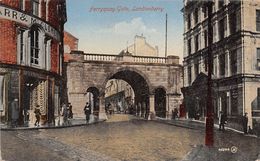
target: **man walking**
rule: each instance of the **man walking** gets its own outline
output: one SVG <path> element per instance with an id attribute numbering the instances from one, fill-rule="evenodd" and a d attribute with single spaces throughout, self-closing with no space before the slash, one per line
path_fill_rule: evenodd
<path id="1" fill-rule="evenodd" d="M 248 128 L 247 130 L 248 124 L 248 118 L 247 113 L 244 113 L 244 115 L 242 119 L 242 123 L 244 132 L 244 134 L 248 134 Z"/>
<path id="2" fill-rule="evenodd" d="M 221 111 L 220 112 L 220 117 L 219 122 L 220 120 L 219 125 L 219 130 L 223 130 L 224 132 L 225 128 L 226 127 L 224 127 L 226 123 L 227 119 L 225 114 Z"/>
<path id="3" fill-rule="evenodd" d="M 91 108 L 88 102 L 87 102 L 84 108 L 84 110 L 86 117 L 86 123 L 89 123 L 91 111 Z"/>

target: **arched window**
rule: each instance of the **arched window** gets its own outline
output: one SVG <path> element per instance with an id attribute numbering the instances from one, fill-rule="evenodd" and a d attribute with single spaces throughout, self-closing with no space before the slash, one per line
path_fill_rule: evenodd
<path id="1" fill-rule="evenodd" d="M 40 40 L 39 29 L 36 27 L 32 27 L 31 31 L 30 32 L 31 37 L 30 38 L 31 46 L 30 50 L 31 48 L 30 52 L 31 50 L 31 55 L 30 60 L 31 64 L 39 65 L 40 44 Z"/>

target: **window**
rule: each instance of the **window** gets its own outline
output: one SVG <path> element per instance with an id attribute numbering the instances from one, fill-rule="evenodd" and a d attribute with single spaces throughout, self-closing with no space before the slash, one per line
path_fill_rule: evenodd
<path id="1" fill-rule="evenodd" d="M 220 40 L 224 39 L 225 35 L 226 25 L 226 20 L 225 22 L 226 19 L 225 18 L 219 21 L 219 40 Z"/>
<path id="2" fill-rule="evenodd" d="M 208 60 L 206 56 L 204 59 L 205 71 L 206 73 L 208 70 Z"/>
<path id="3" fill-rule="evenodd" d="M 188 47 L 187 45 L 188 51 L 188 55 L 192 54 L 191 53 L 191 39 L 189 39 L 188 42 Z"/>
<path id="4" fill-rule="evenodd" d="M 188 66 L 188 84 L 191 85 L 191 66 Z"/>
<path id="5" fill-rule="evenodd" d="M 230 64 L 231 68 L 230 66 L 231 71 L 230 71 L 232 75 L 235 75 L 237 72 L 237 54 L 236 50 L 234 50 L 230 52 Z"/>
<path id="6" fill-rule="evenodd" d="M 198 9 L 196 7 L 194 14 L 194 24 L 197 24 L 198 22 Z"/>
<path id="7" fill-rule="evenodd" d="M 260 48 L 257 48 L 257 60 L 256 69 L 259 70 L 260 70 Z"/>
<path id="8" fill-rule="evenodd" d="M 205 4 L 202 9 L 204 19 L 205 18 L 206 18 L 208 13 L 207 8 L 207 6 Z"/>
<path id="9" fill-rule="evenodd" d="M 219 72 L 220 76 L 225 76 L 225 65 L 226 67 L 225 62 L 225 54 L 221 54 L 220 56 L 219 54 Z"/>
<path id="10" fill-rule="evenodd" d="M 192 15 L 188 14 L 187 21 L 187 29 L 190 29 L 191 27 L 191 16 Z"/>
<path id="11" fill-rule="evenodd" d="M 19 29 L 18 34 L 18 41 L 17 39 L 18 44 L 17 46 L 18 52 L 18 56 L 20 64 L 24 64 L 25 62 L 24 63 L 25 59 L 25 30 Z"/>
<path id="12" fill-rule="evenodd" d="M 45 58 L 46 56 L 45 61 L 45 66 L 47 70 L 50 70 L 51 68 L 51 39 L 49 38 L 45 38 L 44 44 L 45 50 Z"/>
<path id="13" fill-rule="evenodd" d="M 25 9 L 25 1 L 24 0 L 20 0 L 19 7 L 22 11 L 23 10 Z"/>
<path id="14" fill-rule="evenodd" d="M 5 95 L 4 88 L 4 75 L 0 75 L 0 111 L 3 112 L 4 110 L 4 93 Z"/>
<path id="15" fill-rule="evenodd" d="M 205 49 L 208 45 L 208 33 L 206 29 L 204 32 L 204 43 Z"/>
<path id="16" fill-rule="evenodd" d="M 260 10 L 256 10 L 256 31 L 260 31 Z"/>
<path id="17" fill-rule="evenodd" d="M 39 30 L 36 28 L 32 28 L 32 29 L 30 33 L 31 37 L 30 41 L 31 39 L 31 64 L 39 65 L 39 54 L 40 50 L 39 45 Z"/>
<path id="18" fill-rule="evenodd" d="M 199 61 L 197 59 L 194 64 L 194 72 L 195 78 L 198 76 L 199 72 Z"/>
<path id="19" fill-rule="evenodd" d="M 237 28 L 237 19 L 235 11 L 234 13 L 231 13 L 229 17 L 229 21 L 230 25 L 229 24 L 230 30 L 230 34 L 234 34 L 236 32 Z"/>
<path id="20" fill-rule="evenodd" d="M 32 14 L 36 16 L 39 16 L 39 0 L 33 0 L 31 1 L 32 5 Z"/>
<path id="21" fill-rule="evenodd" d="M 257 88 L 257 109 L 255 110 L 260 110 L 260 88 Z"/>
<path id="22" fill-rule="evenodd" d="M 219 0 L 218 3 L 218 7 L 219 9 L 223 7 L 224 5 L 224 0 Z"/>
<path id="23" fill-rule="evenodd" d="M 199 34 L 195 36 L 195 52 L 198 51 L 199 47 Z"/>

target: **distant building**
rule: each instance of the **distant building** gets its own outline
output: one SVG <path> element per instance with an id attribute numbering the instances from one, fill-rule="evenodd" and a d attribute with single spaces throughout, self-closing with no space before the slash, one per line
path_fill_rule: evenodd
<path id="1" fill-rule="evenodd" d="M 64 31 L 64 61 L 67 62 L 68 62 L 69 59 L 73 59 L 72 58 L 70 55 L 71 51 L 74 50 L 78 50 L 78 42 L 79 42 L 78 38 L 77 38 L 70 33 L 66 31 Z"/>
<path id="2" fill-rule="evenodd" d="M 130 53 L 134 56 L 143 56 L 158 57 L 159 55 L 158 46 L 153 47 L 148 43 L 146 42 L 146 38 L 142 35 L 140 36 L 136 35 L 134 41 L 134 43 L 132 45 L 128 46 L 128 52 Z"/>
<path id="3" fill-rule="evenodd" d="M 4 122 L 10 125 L 12 121 L 12 117 L 14 113 L 18 114 L 18 125 L 26 125 L 33 124 L 35 120 L 34 110 L 36 106 L 39 106 L 41 113 L 41 124 L 49 123 L 53 123 L 56 116 L 58 116 L 58 110 L 60 106 L 60 102 L 63 58 L 63 34 L 64 24 L 67 20 L 66 13 L 66 0 L 30 0 L 0 0 L 0 28 L 1 32 L 0 41 L 0 102 L 1 122 Z M 16 99 L 18 104 L 18 109 L 11 108 Z"/>
<path id="4" fill-rule="evenodd" d="M 213 81 L 213 99 L 215 119 L 219 117 L 219 112 L 222 111 L 228 116 L 229 125 L 241 130 L 241 118 L 246 111 L 250 120 L 248 125 L 254 128 L 260 121 L 260 40 L 259 36 L 260 32 L 260 2 L 253 0 L 232 1 L 230 0 L 215 0 L 213 3 L 213 16 L 212 20 L 213 30 Z M 208 59 L 207 54 L 208 48 L 208 30 L 207 26 L 208 18 L 207 7 L 206 5 L 207 1 L 196 1 L 184 0 L 184 6 L 183 10 L 184 18 L 184 81 L 184 88 L 182 89 L 184 96 L 184 101 L 190 117 L 196 117 L 196 114 L 203 118 L 206 112 L 207 84 L 207 75 L 208 69 L 207 65 Z"/>

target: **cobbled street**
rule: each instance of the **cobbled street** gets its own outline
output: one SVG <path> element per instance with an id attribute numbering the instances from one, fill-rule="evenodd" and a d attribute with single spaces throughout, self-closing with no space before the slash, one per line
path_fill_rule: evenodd
<path id="1" fill-rule="evenodd" d="M 114 115 L 107 122 L 84 126 L 58 129 L 25 130 L 15 131 L 1 131 L 1 150 L 3 160 L 14 161 L 58 161 L 62 160 L 67 161 L 82 161 L 131 160 L 148 161 L 169 160 L 181 160 L 197 145 L 204 144 L 204 131 L 200 130 L 183 128 L 157 122 L 141 120 L 129 115 Z M 253 160 L 259 152 L 259 139 L 244 136 L 230 132 L 223 133 L 219 132 L 215 132 L 216 138 L 215 146 L 221 148 L 226 148 L 234 145 L 238 147 L 237 154 L 233 154 L 230 152 L 220 152 L 221 154 L 229 156 L 239 155 L 248 160 Z"/>

